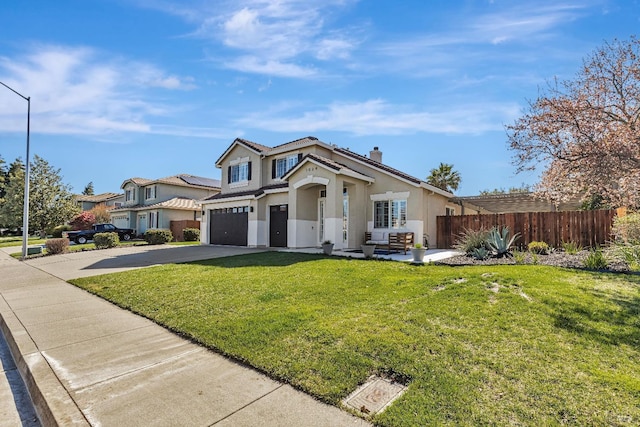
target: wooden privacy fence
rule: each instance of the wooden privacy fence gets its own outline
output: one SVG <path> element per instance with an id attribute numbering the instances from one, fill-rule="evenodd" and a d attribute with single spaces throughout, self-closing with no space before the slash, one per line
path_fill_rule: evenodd
<path id="1" fill-rule="evenodd" d="M 520 233 L 520 238 L 516 241 L 516 245 L 522 247 L 533 241 L 542 241 L 556 248 L 561 247 L 563 242 L 570 242 L 587 247 L 606 244 L 610 239 L 611 228 L 617 210 L 594 210 L 588 211 L 536 212 L 452 216 L 437 216 L 437 248 L 451 248 L 455 243 L 458 237 L 466 229 L 470 230 L 489 229 L 496 226 L 507 226 L 511 233 Z"/>
<path id="2" fill-rule="evenodd" d="M 183 230 L 186 228 L 195 228 L 200 229 L 200 221 L 194 220 L 177 220 L 175 221 L 170 221 L 170 229 L 173 235 L 175 241 L 184 241 L 184 237 Z"/>

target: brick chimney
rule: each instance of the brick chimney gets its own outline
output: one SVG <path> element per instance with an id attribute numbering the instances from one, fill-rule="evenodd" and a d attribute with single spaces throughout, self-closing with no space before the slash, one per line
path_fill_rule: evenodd
<path id="1" fill-rule="evenodd" d="M 382 163 L 382 152 L 380 151 L 379 150 L 377 146 L 371 151 L 370 152 L 370 159 L 379 163 Z"/>

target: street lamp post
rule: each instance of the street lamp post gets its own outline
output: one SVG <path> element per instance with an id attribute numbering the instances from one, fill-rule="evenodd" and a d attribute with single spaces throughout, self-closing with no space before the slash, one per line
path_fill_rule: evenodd
<path id="1" fill-rule="evenodd" d="M 13 92 L 28 102 L 27 120 L 27 129 L 26 150 L 25 173 L 24 194 L 23 217 L 23 227 L 22 232 L 23 236 L 22 249 L 22 259 L 26 259 L 27 254 L 28 236 L 29 231 L 28 227 L 29 215 L 29 181 L 30 171 L 29 162 L 30 156 L 29 152 L 30 144 L 30 97 L 26 97 L 12 88 L 0 81 L 0 84 Z"/>

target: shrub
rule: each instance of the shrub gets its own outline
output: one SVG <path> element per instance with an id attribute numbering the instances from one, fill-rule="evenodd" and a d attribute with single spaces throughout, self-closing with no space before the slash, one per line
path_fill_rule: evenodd
<path id="1" fill-rule="evenodd" d="M 70 221 L 70 225 L 72 226 L 74 230 L 87 230 L 91 229 L 93 225 L 96 222 L 94 214 L 89 211 L 84 211 L 77 215 Z"/>
<path id="2" fill-rule="evenodd" d="M 158 244 L 164 244 L 169 242 L 173 240 L 173 236 L 170 230 L 166 229 L 152 229 L 146 231 L 144 235 L 144 240 L 148 243 L 153 245 Z"/>
<path id="3" fill-rule="evenodd" d="M 626 263 L 628 267 L 632 270 L 636 271 L 640 269 L 640 245 L 635 245 L 619 243 L 613 243 L 609 248 L 608 254 L 610 254 L 613 259 Z"/>
<path id="4" fill-rule="evenodd" d="M 53 238 L 62 238 L 62 232 L 65 231 L 69 231 L 73 229 L 71 225 L 70 225 L 64 224 L 66 225 L 61 225 L 54 227 L 51 233 Z"/>
<path id="5" fill-rule="evenodd" d="M 533 241 L 528 244 L 528 250 L 533 253 L 546 255 L 549 251 L 549 246 L 546 242 L 538 241 Z"/>
<path id="6" fill-rule="evenodd" d="M 96 233 L 93 238 L 96 249 L 103 249 L 117 247 L 120 243 L 119 237 L 117 233 L 113 232 L 109 232 L 105 233 Z"/>
<path id="7" fill-rule="evenodd" d="M 494 255 L 498 258 L 510 255 L 509 251 L 514 242 L 519 238 L 519 233 L 517 233 L 510 238 L 509 237 L 509 231 L 508 227 L 504 227 L 501 229 L 498 227 L 493 227 L 489 232 L 487 236 L 487 242 Z"/>
<path id="8" fill-rule="evenodd" d="M 562 245 L 563 249 L 567 254 L 574 255 L 583 250 L 582 246 L 577 244 L 573 242 L 563 242 Z"/>
<path id="9" fill-rule="evenodd" d="M 587 269 L 598 270 L 606 269 L 608 265 L 607 261 L 602 250 L 598 246 L 589 252 L 588 256 L 584 260 L 583 264 Z"/>
<path id="10" fill-rule="evenodd" d="M 111 223 L 111 217 L 109 213 L 109 209 L 104 204 L 100 204 L 93 207 L 89 212 L 93 214 L 95 219 L 95 223 Z"/>
<path id="11" fill-rule="evenodd" d="M 484 260 L 488 258 L 489 258 L 490 254 L 489 250 L 485 247 L 480 247 L 474 249 L 471 254 L 472 257 L 477 260 Z"/>
<path id="12" fill-rule="evenodd" d="M 521 265 L 525 263 L 526 257 L 526 253 L 524 252 L 518 251 L 514 251 L 513 253 L 513 257 L 516 264 Z"/>
<path id="13" fill-rule="evenodd" d="M 635 212 L 624 216 L 618 216 L 614 218 L 612 229 L 612 235 L 615 241 L 635 245 L 640 244 L 640 213 Z"/>
<path id="14" fill-rule="evenodd" d="M 200 230 L 196 228 L 187 228 L 183 230 L 184 241 L 199 241 L 200 239 Z"/>
<path id="15" fill-rule="evenodd" d="M 69 244 L 69 240 L 65 238 L 54 238 L 46 241 L 45 244 L 45 248 L 48 254 L 52 254 L 52 255 L 65 253 L 68 252 Z"/>
<path id="16" fill-rule="evenodd" d="M 463 252 L 471 257 L 475 249 L 483 248 L 487 248 L 487 244 L 486 241 L 488 233 L 486 229 L 482 228 L 478 230 L 471 230 L 465 228 L 463 232 L 458 236 L 454 246 L 455 249 Z"/>

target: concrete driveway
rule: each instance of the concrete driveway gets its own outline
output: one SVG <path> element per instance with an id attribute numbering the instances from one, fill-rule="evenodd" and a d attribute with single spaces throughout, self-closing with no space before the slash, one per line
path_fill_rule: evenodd
<path id="1" fill-rule="evenodd" d="M 129 270 L 161 264 L 178 263 L 259 252 L 264 251 L 264 249 L 202 245 L 177 246 L 173 245 L 142 245 L 136 246 L 130 245 L 110 249 L 75 252 L 59 255 L 28 259 L 25 263 L 66 281 L 75 278 L 92 276 Z"/>

